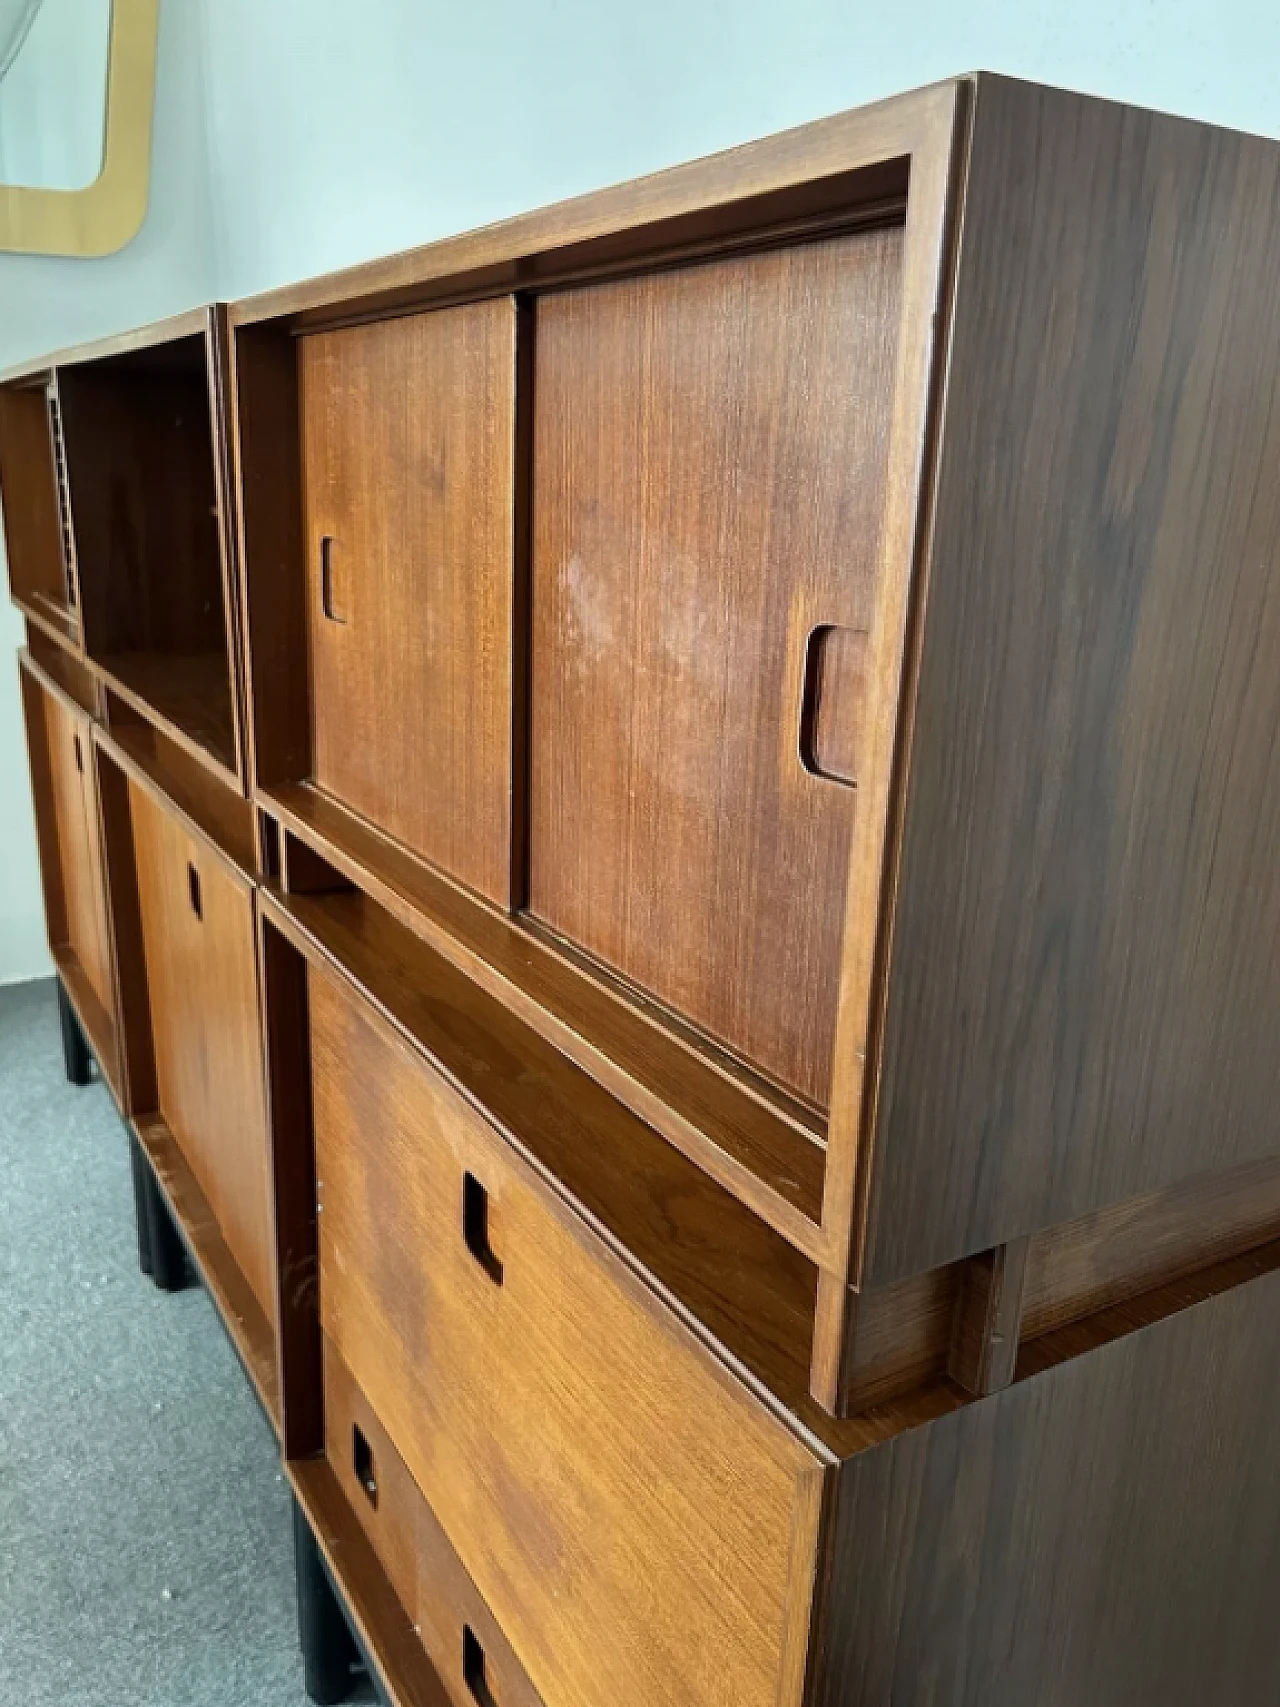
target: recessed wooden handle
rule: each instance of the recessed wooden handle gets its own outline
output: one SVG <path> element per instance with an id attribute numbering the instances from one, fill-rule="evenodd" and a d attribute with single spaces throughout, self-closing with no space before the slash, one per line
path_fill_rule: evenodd
<path id="1" fill-rule="evenodd" d="M 188 861 L 188 893 L 190 906 L 198 921 L 203 919 L 201 885 L 199 873 L 193 863 Z"/>
<path id="2" fill-rule="evenodd" d="M 464 1174 L 463 1193 L 463 1226 L 464 1238 L 468 1249 L 479 1264 L 496 1284 L 502 1284 L 503 1266 L 493 1249 L 490 1236 L 488 1192 L 476 1176 L 468 1172 Z"/>
<path id="3" fill-rule="evenodd" d="M 321 537 L 320 546 L 321 599 L 323 613 L 327 620 L 339 624 L 345 624 L 348 618 L 337 610 L 334 600 L 333 577 L 333 554 L 335 543 L 333 536 L 326 535 Z"/>
<path id="4" fill-rule="evenodd" d="M 468 1689 L 479 1707 L 498 1707 L 487 1680 L 486 1656 L 482 1645 L 469 1625 L 463 1625 L 463 1676 Z"/>
<path id="5" fill-rule="evenodd" d="M 856 786 L 859 755 L 858 748 L 864 721 L 868 634 L 864 631 L 832 624 L 813 626 L 806 638 L 800 720 L 799 755 L 804 768 L 816 776 L 848 786 Z"/>
<path id="6" fill-rule="evenodd" d="M 353 1467 L 357 1479 L 371 1505 L 376 1508 L 378 1503 L 378 1487 L 373 1452 L 367 1438 L 357 1424 L 353 1424 Z"/>
<path id="7" fill-rule="evenodd" d="M 78 772 L 83 774 L 84 770 L 84 765 L 82 744 L 80 735 L 77 732 L 73 737 L 74 756 Z"/>

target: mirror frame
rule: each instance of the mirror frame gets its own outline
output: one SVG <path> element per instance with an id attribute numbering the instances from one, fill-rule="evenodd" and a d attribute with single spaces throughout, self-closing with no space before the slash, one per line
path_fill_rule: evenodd
<path id="1" fill-rule="evenodd" d="M 85 188 L 73 191 L 0 184 L 0 251 L 86 257 L 107 255 L 120 249 L 135 236 L 144 219 L 148 203 L 159 0 L 112 0 L 109 44 L 103 162 L 98 177 Z"/>

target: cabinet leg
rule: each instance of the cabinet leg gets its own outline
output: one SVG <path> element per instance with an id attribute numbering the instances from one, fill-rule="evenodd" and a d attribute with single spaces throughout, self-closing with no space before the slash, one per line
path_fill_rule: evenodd
<path id="1" fill-rule="evenodd" d="M 93 1056 L 61 979 L 56 979 L 60 1025 L 66 1075 L 69 1081 L 78 1086 L 88 1085 L 92 1080 Z"/>
<path id="2" fill-rule="evenodd" d="M 149 1272 L 156 1286 L 163 1291 L 174 1292 L 184 1289 L 187 1283 L 188 1273 L 185 1247 L 149 1163 L 139 1147 L 137 1157 L 142 1194 L 145 1201 L 146 1249 L 150 1262 Z M 139 1233 L 140 1261 L 142 1256 L 143 1235 Z"/>
<path id="3" fill-rule="evenodd" d="M 321 1553 L 297 1499 L 293 1501 L 294 1542 L 299 1636 L 304 1666 L 305 1689 L 311 1701 L 321 1707 L 346 1700 L 354 1687 L 359 1663 L 359 1654 L 342 1609 L 326 1574 Z"/>
<path id="4" fill-rule="evenodd" d="M 153 1265 L 148 1192 L 153 1183 L 150 1178 L 149 1167 L 138 1142 L 131 1132 L 127 1132 L 129 1145 L 137 1237 L 139 1264 L 142 1273 L 149 1276 L 153 1275 Z"/>

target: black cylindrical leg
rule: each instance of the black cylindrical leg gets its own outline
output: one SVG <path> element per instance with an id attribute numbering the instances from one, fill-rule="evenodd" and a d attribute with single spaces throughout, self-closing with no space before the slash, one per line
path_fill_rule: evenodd
<path id="1" fill-rule="evenodd" d="M 304 1666 L 305 1689 L 310 1699 L 320 1707 L 346 1700 L 353 1687 L 360 1658 L 342 1609 L 326 1574 L 320 1551 L 302 1509 L 295 1498 L 293 1506 L 295 1560 L 299 1637 Z"/>
<path id="2" fill-rule="evenodd" d="M 150 1272 L 157 1287 L 165 1292 L 177 1292 L 187 1285 L 187 1265 L 185 1249 L 162 1193 L 146 1158 L 140 1153 L 138 1159 L 141 1165 L 144 1195 L 146 1200 L 147 1246 L 151 1264 Z"/>
<path id="3" fill-rule="evenodd" d="M 89 1084 L 92 1079 L 93 1056 L 61 979 L 56 980 L 62 1043 L 66 1076 L 71 1083 L 80 1086 Z"/>
<path id="4" fill-rule="evenodd" d="M 128 1132 L 138 1248 L 139 1265 L 142 1272 L 147 1275 L 153 1274 L 148 1196 L 148 1188 L 151 1183 L 148 1165 L 136 1138 Z"/>

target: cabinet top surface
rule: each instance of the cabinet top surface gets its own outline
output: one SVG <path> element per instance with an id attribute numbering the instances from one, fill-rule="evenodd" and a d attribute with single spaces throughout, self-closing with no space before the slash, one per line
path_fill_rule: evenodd
<path id="1" fill-rule="evenodd" d="M 185 338 L 207 335 L 222 305 L 211 304 L 196 307 L 176 315 L 115 334 L 30 358 L 0 372 L 0 384 L 32 379 L 47 374 L 50 369 L 124 356 Z"/>
<path id="2" fill-rule="evenodd" d="M 607 266 L 609 238 L 618 261 L 642 241 L 665 251 L 667 225 L 675 244 L 710 247 L 732 229 L 727 210 L 770 196 L 778 197 L 780 214 L 788 194 L 826 182 L 837 192 L 842 175 L 905 162 L 924 149 L 951 147 L 955 117 L 962 104 L 993 85 L 1020 81 L 985 71 L 975 71 L 911 90 L 643 176 L 576 196 L 426 244 L 225 304 L 207 304 L 154 323 L 24 360 L 0 372 L 0 384 L 32 379 L 52 368 L 117 356 L 204 331 L 223 312 L 234 327 L 288 318 L 300 329 L 346 317 L 425 306 L 446 296 L 451 282 L 459 295 L 541 286 L 600 249 L 600 263 Z M 905 169 L 848 191 L 847 206 L 882 199 L 888 208 L 905 197 Z M 775 223 L 763 201 L 758 224 Z M 1202 130 L 1223 129 L 1185 118 Z"/>

